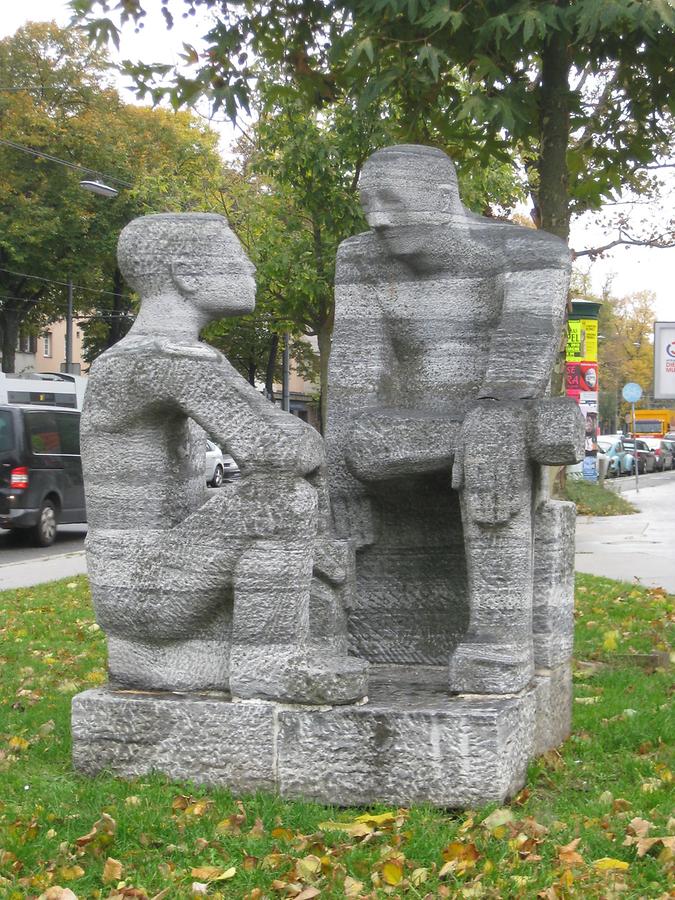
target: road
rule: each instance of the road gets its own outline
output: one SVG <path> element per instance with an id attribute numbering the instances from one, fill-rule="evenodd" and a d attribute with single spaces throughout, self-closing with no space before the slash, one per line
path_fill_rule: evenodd
<path id="1" fill-rule="evenodd" d="M 662 587 L 675 594 L 675 471 L 662 473 L 653 473 L 639 478 L 639 492 L 635 492 L 635 480 L 628 478 L 612 480 L 608 485 L 620 488 L 621 495 L 636 506 L 640 512 L 632 515 L 607 517 L 577 516 L 575 567 L 577 571 L 627 581 L 636 581 L 647 587 Z"/>
<path id="2" fill-rule="evenodd" d="M 628 581 L 638 580 L 642 585 L 662 587 L 675 594 L 675 471 L 639 477 L 639 492 L 635 493 L 635 480 L 628 477 L 608 480 L 607 486 L 618 491 L 640 509 L 637 515 L 610 517 L 577 517 L 575 566 L 577 571 Z M 0 529 L 0 590 L 29 586 L 87 572 L 83 546 L 87 525 L 60 526 L 56 543 L 50 548 L 34 548 L 25 540 Z"/>
<path id="3" fill-rule="evenodd" d="M 27 535 L 0 530 L 0 590 L 25 587 L 75 575 L 86 573 L 86 563 L 84 549 L 84 540 L 87 529 L 86 524 L 60 525 L 55 543 L 51 547 L 41 548 L 33 546 L 29 543 Z"/>

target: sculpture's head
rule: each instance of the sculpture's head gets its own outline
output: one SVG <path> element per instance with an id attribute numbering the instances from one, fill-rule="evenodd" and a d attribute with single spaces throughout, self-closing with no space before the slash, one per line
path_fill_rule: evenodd
<path id="1" fill-rule="evenodd" d="M 229 315 L 239 315 L 253 311 L 255 304 L 255 268 L 248 258 L 240 242 L 222 215 L 195 213 L 178 214 L 168 213 L 140 217 L 128 224 L 121 233 L 118 244 L 118 259 L 120 270 L 128 283 L 142 298 L 165 295 L 175 297 L 176 293 L 197 310 L 206 321 Z"/>
<path id="2" fill-rule="evenodd" d="M 429 146 L 403 144 L 388 147 L 374 152 L 364 164 L 359 181 L 361 201 L 369 225 L 376 230 L 399 225 L 428 224 L 441 224 L 456 216 L 464 215 L 459 195 L 456 172 L 453 163 L 443 151 Z"/>

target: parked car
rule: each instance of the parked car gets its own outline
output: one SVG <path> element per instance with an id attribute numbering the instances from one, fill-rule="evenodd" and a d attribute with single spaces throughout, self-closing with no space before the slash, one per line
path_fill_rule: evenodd
<path id="1" fill-rule="evenodd" d="M 626 452 L 620 437 L 609 435 L 610 436 L 602 435 L 597 438 L 597 445 L 599 450 L 607 456 L 609 464 L 608 467 L 608 477 L 617 477 L 628 473 L 629 469 L 626 467 L 629 465 L 626 461 Z"/>
<path id="2" fill-rule="evenodd" d="M 233 458 L 228 454 L 223 453 L 217 445 L 208 439 L 206 440 L 205 461 L 205 475 L 207 483 L 213 487 L 218 487 L 222 484 L 224 480 L 240 476 L 239 468 Z"/>
<path id="3" fill-rule="evenodd" d="M 86 514 L 79 437 L 80 412 L 71 408 L 12 404 L 0 404 L 0 528 L 28 530 L 37 546 L 49 546 L 55 541 L 58 523 L 86 522 Z"/>
<path id="4" fill-rule="evenodd" d="M 637 448 L 638 462 L 638 474 L 646 474 L 654 472 L 656 467 L 656 459 L 655 455 L 646 444 L 644 440 L 640 439 L 624 438 L 622 442 L 629 455 L 632 459 Z M 631 473 L 633 471 L 631 463 Z"/>
<path id="5" fill-rule="evenodd" d="M 664 442 L 670 451 L 671 455 L 671 463 L 670 468 L 675 470 L 675 438 L 673 439 L 664 439 Z"/>
<path id="6" fill-rule="evenodd" d="M 669 446 L 669 442 L 659 438 L 653 438 L 645 437 L 644 441 L 655 456 L 655 467 L 657 471 L 664 471 L 673 467 L 673 453 Z"/>

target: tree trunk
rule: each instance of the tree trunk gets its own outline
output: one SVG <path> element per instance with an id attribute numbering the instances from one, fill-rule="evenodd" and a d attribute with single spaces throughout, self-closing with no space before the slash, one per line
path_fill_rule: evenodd
<path id="1" fill-rule="evenodd" d="M 569 211 L 568 174 L 566 156 L 568 148 L 570 123 L 570 97 L 569 84 L 570 58 L 567 33 L 563 30 L 555 30 L 547 40 L 542 51 L 542 65 L 540 107 L 540 131 L 541 139 L 539 171 L 538 216 L 541 228 L 558 236 L 567 242 L 569 237 Z"/>
<path id="2" fill-rule="evenodd" d="M 279 342 L 279 336 L 276 332 L 271 335 L 270 347 L 266 369 L 265 384 L 265 390 L 267 398 L 273 402 L 274 398 L 274 376 L 276 368 Z"/>
<path id="3" fill-rule="evenodd" d="M 247 368 L 247 377 L 248 381 L 251 386 L 255 387 L 256 377 L 257 371 L 257 367 L 255 359 L 250 359 Z"/>
<path id="4" fill-rule="evenodd" d="M 327 418 L 328 404 L 327 392 L 328 390 L 328 369 L 332 343 L 333 315 L 325 321 L 317 332 L 317 337 L 320 360 L 320 417 L 321 433 L 325 434 Z"/>
<path id="5" fill-rule="evenodd" d="M 5 373 L 13 373 L 15 370 L 15 356 L 20 324 L 20 316 L 16 310 L 4 308 L 0 314 L 0 329 L 2 333 L 2 371 Z"/>

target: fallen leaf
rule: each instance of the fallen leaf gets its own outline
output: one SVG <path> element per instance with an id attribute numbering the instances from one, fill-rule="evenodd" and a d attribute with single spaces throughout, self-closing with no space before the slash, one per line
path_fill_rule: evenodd
<path id="1" fill-rule="evenodd" d="M 304 889 L 298 894 L 294 895 L 294 900 L 310 900 L 317 896 L 321 893 L 319 889 L 315 887 L 309 886 Z"/>
<path id="2" fill-rule="evenodd" d="M 319 857 L 309 854 L 296 862 L 296 870 L 298 878 L 305 882 L 314 882 L 321 874 L 321 860 Z"/>
<path id="3" fill-rule="evenodd" d="M 78 900 L 77 895 L 71 890 L 57 885 L 49 888 L 37 898 L 39 900 Z"/>
<path id="4" fill-rule="evenodd" d="M 8 745 L 12 750 L 23 751 L 30 747 L 29 741 L 24 738 L 20 736 L 11 736 L 8 741 Z"/>
<path id="5" fill-rule="evenodd" d="M 403 866 L 398 860 L 387 860 L 382 867 L 382 878 L 386 884 L 394 886 L 400 884 L 403 878 Z"/>
<path id="6" fill-rule="evenodd" d="M 256 818 L 255 822 L 249 833 L 249 836 L 257 838 L 264 836 L 265 831 L 263 822 L 261 818 Z"/>
<path id="7" fill-rule="evenodd" d="M 424 883 L 428 880 L 429 873 L 429 869 L 424 867 L 419 867 L 414 869 L 410 877 L 410 881 L 413 886 L 417 887 Z"/>
<path id="8" fill-rule="evenodd" d="M 581 838 L 576 838 L 568 844 L 558 848 L 557 854 L 559 862 L 565 866 L 571 866 L 583 864 L 584 860 L 576 850 L 580 842 Z"/>
<path id="9" fill-rule="evenodd" d="M 629 869 L 629 863 L 618 859 L 608 857 L 604 857 L 594 861 L 592 864 L 595 869 L 602 871 L 609 871 L 613 870 L 620 871 L 624 871 Z"/>
<path id="10" fill-rule="evenodd" d="M 602 645 L 604 650 L 608 652 L 611 652 L 616 650 L 618 646 L 619 632 L 614 630 L 604 632 Z"/>
<path id="11" fill-rule="evenodd" d="M 507 808 L 501 808 L 495 810 L 482 821 L 481 825 L 485 828 L 491 831 L 498 827 L 514 821 L 515 817 L 511 810 Z"/>
<path id="12" fill-rule="evenodd" d="M 318 828 L 323 831 L 342 831 L 355 837 L 362 837 L 372 833 L 375 830 L 372 826 L 364 822 L 348 822 L 326 821 L 319 823 Z"/>
<path id="13" fill-rule="evenodd" d="M 129 807 L 135 807 L 140 806 L 142 802 L 140 796 L 132 795 L 125 798 L 125 805 Z"/>
<path id="14" fill-rule="evenodd" d="M 240 814 L 235 814 L 220 821 L 215 827 L 216 834 L 239 834 L 241 831 L 241 826 L 245 820 L 245 816 Z"/>
<path id="15" fill-rule="evenodd" d="M 103 883 L 119 882 L 122 878 L 123 866 L 121 862 L 113 858 L 109 857 L 105 861 L 102 877 Z"/>
<path id="16" fill-rule="evenodd" d="M 60 880 L 67 881 L 77 880 L 85 875 L 85 869 L 78 865 L 74 865 L 70 866 L 66 866 L 58 868 L 58 876 Z"/>
<path id="17" fill-rule="evenodd" d="M 344 881 L 343 888 L 345 897 L 350 898 L 355 898 L 360 895 L 364 887 L 364 882 L 355 879 L 349 876 L 346 876 Z"/>
<path id="18" fill-rule="evenodd" d="M 94 825 L 89 833 L 76 839 L 75 844 L 81 848 L 92 842 L 99 836 L 111 838 L 115 834 L 117 826 L 115 821 L 110 815 L 103 813 L 100 819 Z"/>
<path id="19" fill-rule="evenodd" d="M 648 820 L 636 817 L 630 821 L 626 827 L 626 833 L 630 835 L 634 835 L 638 837 L 647 837 L 650 828 L 653 827 L 653 823 Z"/>
<path id="20" fill-rule="evenodd" d="M 193 896 L 204 896 L 208 894 L 208 884 L 204 883 L 196 882 L 191 883 L 191 892 Z"/>
<path id="21" fill-rule="evenodd" d="M 367 813 L 356 817 L 355 821 L 358 822 L 371 823 L 375 825 L 382 825 L 395 823 L 400 814 L 392 812 L 386 812 L 381 814 L 373 814 Z"/>
<path id="22" fill-rule="evenodd" d="M 191 877 L 209 882 L 228 880 L 234 877 L 236 873 L 236 868 L 232 867 L 225 869 L 213 866 L 196 867 L 191 869 Z"/>

